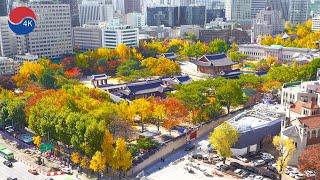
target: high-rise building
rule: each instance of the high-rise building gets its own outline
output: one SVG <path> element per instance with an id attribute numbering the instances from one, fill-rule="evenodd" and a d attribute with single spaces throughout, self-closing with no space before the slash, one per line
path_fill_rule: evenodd
<path id="1" fill-rule="evenodd" d="M 251 28 L 251 21 L 252 17 L 251 10 L 251 0 L 226 0 L 225 3 L 226 15 L 226 19 L 229 20 L 234 21 L 242 25 L 243 27 L 243 28 L 247 29 Z"/>
<path id="2" fill-rule="evenodd" d="M 0 56 L 10 57 L 16 54 L 16 38 L 13 32 L 9 29 L 8 22 L 8 18 L 7 16 L 3 16 L 1 17 L 0 18 Z"/>
<path id="3" fill-rule="evenodd" d="M 275 35 L 283 32 L 284 30 L 284 22 L 285 22 L 283 18 L 281 18 L 281 15 L 279 11 L 274 10 L 273 11 L 271 7 L 268 7 L 264 10 L 262 10 L 257 14 L 255 19 L 253 23 L 252 34 L 252 42 L 254 43 L 259 36 L 266 35 Z"/>
<path id="4" fill-rule="evenodd" d="M 18 63 L 11 58 L 5 57 L 0 57 L 0 75 L 11 75 L 15 74 L 16 70 L 17 72 L 18 67 Z"/>
<path id="5" fill-rule="evenodd" d="M 79 18 L 79 14 L 78 1 L 76 0 L 60 0 L 58 1 L 62 4 L 69 4 L 70 8 L 71 22 L 72 27 L 78 26 L 80 25 Z"/>
<path id="6" fill-rule="evenodd" d="M 289 0 L 269 0 L 267 1 L 268 7 L 269 5 L 272 9 L 280 12 L 282 17 L 287 21 L 289 20 Z"/>
<path id="7" fill-rule="evenodd" d="M 320 29 L 320 15 L 315 15 L 312 19 L 312 30 L 315 31 L 319 31 Z"/>
<path id="8" fill-rule="evenodd" d="M 139 40 L 138 38 L 139 34 L 139 30 L 138 28 L 134 28 L 126 25 L 119 25 L 121 24 L 117 22 L 113 22 L 106 25 L 107 26 L 101 28 L 102 34 L 102 47 L 110 48 L 114 49 L 115 48 L 120 44 L 122 43 L 129 47 L 138 47 L 139 45 Z"/>
<path id="9" fill-rule="evenodd" d="M 36 3 L 32 3 L 28 5 L 35 13 L 37 18 L 37 22 L 34 31 L 25 36 L 18 36 L 18 48 L 20 54 L 29 53 L 42 57 L 53 58 L 53 59 L 62 57 L 63 55 L 72 53 L 73 51 L 72 45 L 71 28 L 70 8 L 68 4 L 48 4 Z"/>
<path id="10" fill-rule="evenodd" d="M 309 1 L 307 0 L 290 0 L 289 3 L 289 22 L 290 20 L 291 24 L 296 25 L 300 23 L 304 23 L 308 18 L 308 13 Z"/>
<path id="11" fill-rule="evenodd" d="M 158 26 L 163 25 L 167 27 L 170 27 L 179 26 L 179 11 L 178 7 L 168 6 L 159 6 L 157 7 L 148 7 L 147 10 L 147 25 L 152 26 Z"/>
<path id="12" fill-rule="evenodd" d="M 260 11 L 265 9 L 267 5 L 267 0 L 251 0 L 251 14 L 252 18 L 256 18 L 256 16 Z"/>
<path id="13" fill-rule="evenodd" d="M 7 16 L 7 1 L 5 0 L 0 0 L 0 16 Z"/>
<path id="14" fill-rule="evenodd" d="M 219 8 L 215 8 L 213 9 L 207 9 L 206 12 L 206 23 L 210 23 L 210 22 L 215 20 L 216 18 L 225 19 L 225 9 Z"/>
<path id="15" fill-rule="evenodd" d="M 206 7 L 204 6 L 180 6 L 179 9 L 179 24 L 182 25 L 203 25 L 205 24 L 206 16 Z"/>
<path id="16" fill-rule="evenodd" d="M 109 21 L 113 19 L 113 11 L 114 13 L 112 2 L 104 0 L 95 1 L 89 0 L 85 0 L 79 6 L 79 10 L 80 26 L 93 22 L 102 22 Z"/>
<path id="17" fill-rule="evenodd" d="M 77 49 L 86 51 L 85 50 L 91 49 L 92 50 L 102 47 L 102 43 L 101 28 L 97 25 L 92 26 L 88 25 L 84 25 L 83 27 L 74 27 L 73 30 L 73 46 Z"/>
<path id="18" fill-rule="evenodd" d="M 152 26 L 158 26 L 163 25 L 167 27 L 173 27 L 183 25 L 203 25 L 205 24 L 206 16 L 206 10 L 205 6 L 192 5 L 190 6 L 164 6 L 148 7 L 147 10 L 147 25 Z"/>
<path id="19" fill-rule="evenodd" d="M 126 24 L 130 26 L 140 28 L 145 26 L 146 25 L 145 16 L 141 13 L 133 12 L 135 13 L 132 13 L 126 14 Z"/>
<path id="20" fill-rule="evenodd" d="M 140 0 L 124 0 L 124 6 L 125 14 L 136 12 L 141 12 L 141 7 Z"/>

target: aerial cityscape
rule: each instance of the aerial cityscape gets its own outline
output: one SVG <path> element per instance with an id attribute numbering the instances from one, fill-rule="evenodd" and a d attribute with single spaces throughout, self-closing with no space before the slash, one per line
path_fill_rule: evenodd
<path id="1" fill-rule="evenodd" d="M 0 0 L 0 180 L 189 180 L 320 180 L 320 0 Z"/>

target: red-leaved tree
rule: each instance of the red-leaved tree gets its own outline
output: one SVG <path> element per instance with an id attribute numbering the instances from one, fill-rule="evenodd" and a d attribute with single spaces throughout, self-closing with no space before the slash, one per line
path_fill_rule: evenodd
<path id="1" fill-rule="evenodd" d="M 320 176 L 320 144 L 316 144 L 318 145 L 313 145 L 308 147 L 304 150 L 300 156 L 299 161 L 299 168 L 301 171 L 312 170 L 316 172 L 316 177 L 319 178 Z"/>

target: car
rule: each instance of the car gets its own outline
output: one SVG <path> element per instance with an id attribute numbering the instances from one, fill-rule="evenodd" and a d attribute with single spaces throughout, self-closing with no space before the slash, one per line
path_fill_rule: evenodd
<path id="1" fill-rule="evenodd" d="M 237 169 L 233 172 L 236 174 L 240 174 L 239 175 L 241 174 L 243 170 L 241 169 Z"/>
<path id="2" fill-rule="evenodd" d="M 261 166 L 265 164 L 266 162 L 264 160 L 260 159 L 261 160 L 257 160 L 253 162 L 254 166 L 256 167 L 257 166 Z"/>
<path id="3" fill-rule="evenodd" d="M 184 149 L 186 151 L 190 151 L 194 149 L 195 147 L 195 145 L 193 144 L 187 144 Z"/>
<path id="4" fill-rule="evenodd" d="M 240 155 L 236 156 L 237 159 L 245 163 L 248 163 L 250 161 L 248 159 Z"/>
<path id="5" fill-rule="evenodd" d="M 15 177 L 8 177 L 7 180 L 19 180 Z"/>
<path id="6" fill-rule="evenodd" d="M 202 154 L 196 153 L 192 155 L 192 158 L 195 159 L 202 159 L 203 158 Z"/>
<path id="7" fill-rule="evenodd" d="M 255 176 L 254 179 L 255 180 L 262 180 L 263 178 L 264 177 L 257 175 L 259 176 Z"/>
<path id="8" fill-rule="evenodd" d="M 314 177 L 315 175 L 316 174 L 312 171 L 309 170 L 305 171 L 305 175 L 308 177 Z"/>
<path id="9" fill-rule="evenodd" d="M 38 173 L 36 169 L 29 169 L 28 172 L 34 175 L 38 175 Z"/>
<path id="10" fill-rule="evenodd" d="M 213 177 L 213 175 L 212 175 L 206 171 L 203 172 L 205 176 L 209 177 Z"/>
<path id="11" fill-rule="evenodd" d="M 241 174 L 239 175 L 243 178 L 245 178 L 249 176 L 250 174 L 250 173 L 244 170 L 243 170 Z"/>
<path id="12" fill-rule="evenodd" d="M 72 174 L 72 169 L 70 168 L 62 168 L 61 171 L 67 174 Z"/>
<path id="13" fill-rule="evenodd" d="M 13 167 L 13 166 L 12 162 L 8 161 L 5 161 L 2 163 L 8 167 Z"/>
<path id="14" fill-rule="evenodd" d="M 297 180 L 302 179 L 304 179 L 304 175 L 300 173 L 297 174 L 293 177 Z"/>

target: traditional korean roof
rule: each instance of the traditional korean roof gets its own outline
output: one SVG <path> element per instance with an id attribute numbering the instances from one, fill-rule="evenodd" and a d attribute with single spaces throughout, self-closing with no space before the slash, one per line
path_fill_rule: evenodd
<path id="1" fill-rule="evenodd" d="M 199 60 L 194 61 L 195 64 L 199 66 L 208 66 L 206 67 L 213 66 L 217 67 L 222 66 L 227 66 L 237 64 L 232 61 L 224 54 L 217 54 L 213 55 L 205 55 L 198 59 Z"/>
<path id="2" fill-rule="evenodd" d="M 162 80 L 151 80 L 153 81 L 148 81 L 140 82 L 136 83 L 128 84 L 126 89 L 122 91 L 123 94 L 128 95 L 133 94 L 135 95 L 148 93 L 157 92 L 163 92 L 164 90 L 163 86 L 162 85 Z"/>

